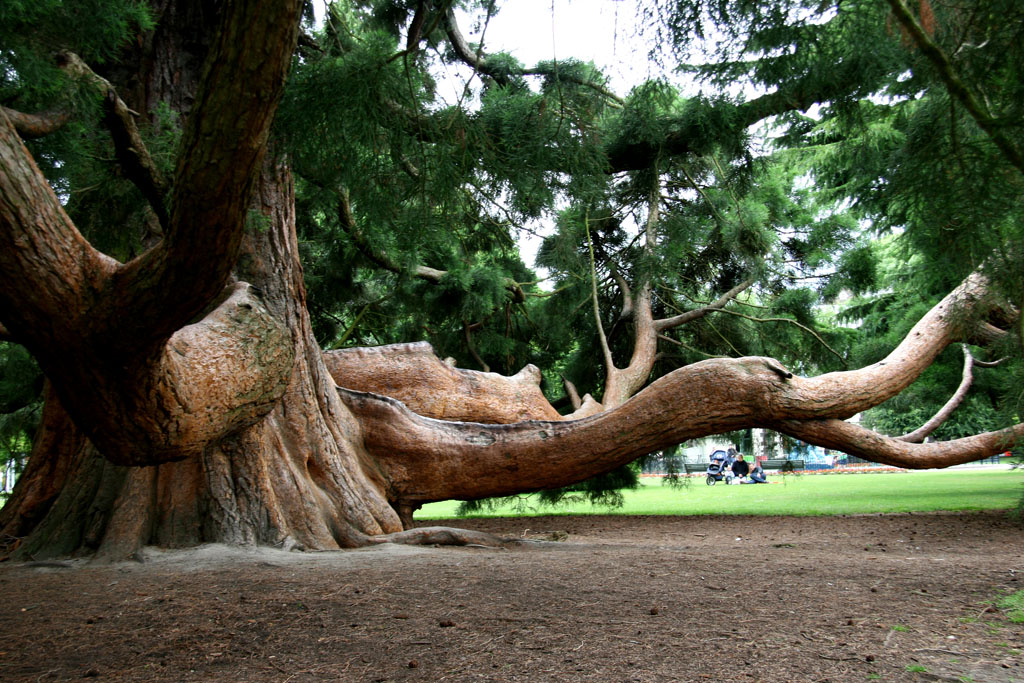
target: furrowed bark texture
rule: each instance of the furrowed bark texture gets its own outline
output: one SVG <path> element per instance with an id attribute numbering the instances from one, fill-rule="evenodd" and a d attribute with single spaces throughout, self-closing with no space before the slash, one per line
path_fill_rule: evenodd
<path id="1" fill-rule="evenodd" d="M 95 250 L 76 229 L 5 115 L 0 111 L 0 291 L 0 320 L 36 356 L 70 414 L 107 457 L 121 464 L 152 464 L 198 454 L 208 442 L 252 424 L 266 413 L 283 391 L 291 358 L 280 354 L 274 363 L 265 362 L 284 348 L 287 331 L 274 324 L 258 300 L 239 289 L 201 323 L 182 329 L 225 289 L 244 229 L 251 190 L 265 152 L 271 117 L 279 99 L 295 40 L 300 2 L 224 1 L 218 22 L 192 30 L 208 37 L 209 53 L 193 107 L 187 114 L 168 227 L 159 245 L 124 265 Z M 235 385 L 201 381 L 212 371 L 241 380 Z M 152 64 L 139 80 L 163 84 L 161 70 Z M 256 360 L 264 361 L 259 373 L 245 372 Z M 219 394 L 209 405 L 205 404 L 209 390 Z M 185 2 L 170 8 L 183 12 Z"/>

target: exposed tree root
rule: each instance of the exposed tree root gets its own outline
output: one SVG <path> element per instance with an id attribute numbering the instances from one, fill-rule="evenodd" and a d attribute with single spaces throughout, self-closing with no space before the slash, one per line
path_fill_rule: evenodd
<path id="1" fill-rule="evenodd" d="M 518 546 L 529 542 L 519 538 L 501 537 L 486 532 L 448 527 L 422 527 L 389 534 L 369 537 L 369 544 L 391 543 L 411 545 L 479 546 L 497 548 L 506 548 Z"/>

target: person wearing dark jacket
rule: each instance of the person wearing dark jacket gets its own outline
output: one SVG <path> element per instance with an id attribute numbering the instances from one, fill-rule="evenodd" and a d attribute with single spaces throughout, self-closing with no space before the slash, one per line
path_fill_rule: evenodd
<path id="1" fill-rule="evenodd" d="M 749 478 L 750 482 L 755 484 L 762 483 L 766 484 L 767 482 L 766 476 L 760 463 L 755 463 L 754 468 L 750 471 Z"/>
<path id="2" fill-rule="evenodd" d="M 750 469 L 749 464 L 745 460 L 743 454 L 737 454 L 736 461 L 732 464 L 732 469 L 735 475 L 741 477 L 746 477 L 749 473 Z"/>
<path id="3" fill-rule="evenodd" d="M 732 464 L 730 472 L 729 483 L 732 483 L 734 479 L 738 478 L 741 483 L 748 475 L 750 470 L 749 465 L 744 459 L 743 454 L 737 454 L 736 459 Z"/>

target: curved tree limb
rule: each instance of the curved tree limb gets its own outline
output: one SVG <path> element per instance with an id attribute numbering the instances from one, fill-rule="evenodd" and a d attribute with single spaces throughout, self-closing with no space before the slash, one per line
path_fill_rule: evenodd
<path id="1" fill-rule="evenodd" d="M 881 361 L 861 369 L 830 373 L 816 377 L 800 379 L 798 391 L 778 398 L 782 403 L 780 409 L 793 410 L 792 417 L 799 419 L 814 419 L 828 417 L 846 419 L 896 395 L 912 383 L 950 343 L 966 338 L 977 327 L 977 321 L 993 303 L 988 296 L 988 280 L 978 272 L 968 276 L 961 284 L 923 316 L 894 350 Z"/>
<path id="2" fill-rule="evenodd" d="M 497 425 L 437 421 L 414 414 L 398 401 L 370 394 L 339 390 L 342 399 L 364 425 L 366 446 L 386 472 L 395 501 L 412 505 L 446 499 L 473 499 L 568 485 L 611 470 L 644 454 L 697 437 L 754 426 L 770 427 L 816 444 L 853 453 L 872 460 L 912 467 L 947 466 L 1001 452 L 1024 434 L 1024 426 L 945 444 L 914 445 L 882 437 L 838 419 L 790 420 L 777 395 L 799 395 L 799 378 L 786 379 L 773 359 L 747 358 L 702 361 L 659 379 L 623 405 L 583 419 L 557 422 L 542 421 Z"/>
<path id="3" fill-rule="evenodd" d="M 473 358 L 480 366 L 484 372 L 490 372 L 490 367 L 479 355 L 472 340 L 471 326 L 467 323 L 463 321 L 463 334 L 465 343 L 468 350 Z"/>
<path id="4" fill-rule="evenodd" d="M 883 436 L 852 423 L 836 419 L 788 421 L 774 422 L 766 426 L 802 440 L 827 448 L 837 450 L 878 463 L 911 469 L 943 468 L 970 462 L 1005 452 L 1024 437 L 1024 423 L 1002 430 L 949 441 L 918 444 Z"/>
<path id="5" fill-rule="evenodd" d="M 714 311 L 722 310 L 731 301 L 744 291 L 750 288 L 756 282 L 753 278 L 742 282 L 723 294 L 713 302 L 699 308 L 693 309 L 672 317 L 656 320 L 654 324 L 656 329 L 660 333 L 701 318 Z"/>
<path id="6" fill-rule="evenodd" d="M 477 498 L 568 485 L 607 471 L 646 453 L 697 437 L 754 426 L 769 427 L 823 446 L 852 452 L 872 460 L 914 467 L 933 467 L 965 462 L 1005 450 L 1012 441 L 1024 435 L 1024 427 L 944 444 L 914 445 L 876 435 L 841 420 L 887 399 L 913 382 L 946 345 L 971 326 L 971 316 L 986 307 L 984 278 L 974 273 L 922 318 L 905 339 L 885 360 L 865 368 L 808 378 L 795 377 L 772 358 L 708 359 L 675 371 L 659 379 L 617 407 L 581 419 L 537 421 L 497 425 L 432 420 L 416 414 L 397 401 L 371 394 L 339 390 L 341 397 L 365 427 L 366 446 L 387 474 L 394 500 L 410 505 L 451 498 Z"/>
<path id="7" fill-rule="evenodd" d="M 610 375 L 615 368 L 607 338 L 601 321 L 598 296 L 596 267 L 593 243 L 589 227 L 589 213 L 583 217 L 589 255 L 591 294 L 592 309 L 606 371 L 606 375 Z"/>
<path id="8" fill-rule="evenodd" d="M 911 432 L 894 438 L 911 443 L 920 443 L 946 421 L 964 399 L 973 381 L 973 371 L 974 359 L 967 345 L 962 343 L 964 358 L 961 382 L 956 391 L 937 413 L 917 429 Z"/>
<path id="9" fill-rule="evenodd" d="M 406 269 L 396 262 L 383 250 L 375 248 L 368 240 L 363 232 L 358 226 L 352 211 L 350 197 L 348 190 L 343 188 L 338 191 L 338 215 L 341 226 L 350 237 L 357 248 L 371 261 L 387 271 L 399 274 L 407 273 Z M 417 265 L 408 274 L 412 276 L 435 284 L 439 283 L 447 271 L 439 270 L 422 265 Z"/>

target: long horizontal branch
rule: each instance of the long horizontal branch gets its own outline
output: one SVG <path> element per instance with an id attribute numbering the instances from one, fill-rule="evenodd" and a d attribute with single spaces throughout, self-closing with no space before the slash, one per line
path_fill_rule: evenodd
<path id="1" fill-rule="evenodd" d="M 911 444 L 883 437 L 838 419 L 791 420 L 775 398 L 793 392 L 793 380 L 772 358 L 745 358 L 699 362 L 663 377 L 617 408 L 578 420 L 525 422 L 501 425 L 438 421 L 414 414 L 399 402 L 376 395 L 339 390 L 342 399 L 363 425 L 365 444 L 387 475 L 394 499 L 412 505 L 443 499 L 473 499 L 568 485 L 614 469 L 647 453 L 694 438 L 754 426 L 770 427 L 821 446 L 838 449 L 872 460 L 907 467 L 944 467 L 1003 452 L 1024 435 L 1024 426 L 943 444 Z"/>
<path id="2" fill-rule="evenodd" d="M 339 389 L 339 395 L 362 424 L 365 445 L 387 476 L 395 500 L 411 504 L 448 499 L 475 499 L 573 484 L 634 460 L 641 455 L 700 436 L 741 428 L 756 423 L 756 416 L 767 410 L 762 393 L 763 387 L 783 380 L 766 366 L 766 359 L 748 359 L 700 362 L 661 378 L 619 407 L 581 419 L 564 421 L 535 421 L 496 425 L 434 420 L 413 413 L 401 403 L 382 396 Z M 708 392 L 693 400 L 700 390 L 706 387 Z"/>
<path id="3" fill-rule="evenodd" d="M 476 498 L 568 485 L 608 471 L 646 453 L 701 436 L 755 426 L 772 427 L 813 443 L 848 451 L 879 462 L 897 462 L 903 466 L 931 467 L 967 461 L 1002 451 L 1021 433 L 1006 431 L 942 445 L 916 445 L 881 437 L 847 424 L 842 419 L 880 403 L 910 384 L 959 333 L 984 301 L 985 280 L 975 273 L 923 317 L 906 338 L 886 359 L 866 368 L 808 378 L 796 377 L 772 358 L 707 359 L 663 376 L 618 407 L 581 419 L 494 425 L 433 420 L 414 413 L 397 401 L 371 394 L 340 390 L 341 397 L 363 424 L 365 444 L 390 479 L 393 497 L 407 505 L 452 498 Z"/>
<path id="4" fill-rule="evenodd" d="M 497 425 L 432 420 L 411 412 L 402 403 L 377 395 L 338 390 L 342 399 L 362 423 L 366 446 L 388 476 L 394 500 L 413 505 L 444 499 L 474 499 L 569 485 L 608 471 L 648 453 L 694 438 L 754 426 L 769 427 L 812 443 L 850 453 L 877 462 L 912 468 L 947 467 L 1003 452 L 1024 436 L 1024 426 L 946 443 L 912 444 L 887 438 L 838 419 L 788 420 L 773 397 L 788 392 L 791 381 L 771 358 L 746 358 L 703 361 L 665 376 L 617 408 L 578 420 L 525 422 Z"/>

